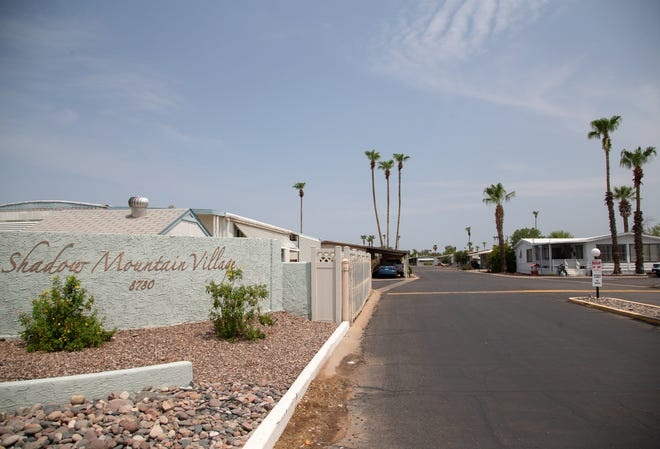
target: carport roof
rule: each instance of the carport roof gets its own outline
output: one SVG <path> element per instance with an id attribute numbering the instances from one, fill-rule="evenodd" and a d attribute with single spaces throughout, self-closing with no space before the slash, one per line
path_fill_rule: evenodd
<path id="1" fill-rule="evenodd" d="M 408 251 L 400 250 L 396 250 L 389 248 L 384 248 L 350 243 L 324 240 L 320 243 L 325 247 L 332 246 L 346 246 L 357 249 L 363 250 L 371 254 L 379 254 L 385 257 L 398 258 L 402 258 L 408 256 Z"/>

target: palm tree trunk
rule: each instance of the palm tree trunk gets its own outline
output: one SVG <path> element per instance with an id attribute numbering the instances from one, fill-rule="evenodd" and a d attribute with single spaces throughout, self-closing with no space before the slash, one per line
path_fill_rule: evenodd
<path id="1" fill-rule="evenodd" d="M 387 217 L 386 232 L 386 245 L 388 249 L 390 246 L 390 186 L 389 177 L 386 178 L 387 190 L 387 214 L 386 219 Z"/>
<path id="2" fill-rule="evenodd" d="M 503 229 L 504 214 L 504 210 L 502 205 L 498 204 L 496 207 L 495 215 L 499 246 L 500 256 L 501 265 L 503 274 L 507 272 L 507 267 L 505 249 Z"/>
<path id="3" fill-rule="evenodd" d="M 395 249 L 398 249 L 399 241 L 400 218 L 401 212 L 401 171 L 399 168 L 398 173 L 398 203 L 397 220 L 397 224 L 395 238 Z"/>
<path id="4" fill-rule="evenodd" d="M 372 193 L 374 209 L 377 227 L 378 234 L 380 243 L 380 247 L 383 247 L 383 240 L 381 230 L 378 213 L 377 205 L 376 201 L 375 184 L 375 166 L 376 165 L 372 164 L 371 169 L 371 173 Z"/>
<path id="5" fill-rule="evenodd" d="M 633 227 L 634 237 L 634 243 L 636 256 L 635 265 L 635 270 L 637 274 L 644 274 L 643 249 L 643 242 L 642 237 L 643 227 L 643 215 L 641 209 L 641 191 L 640 193 L 642 178 L 641 168 L 636 167 L 633 171 L 636 196 L 636 209 L 634 213 Z"/>
<path id="6" fill-rule="evenodd" d="M 634 243 L 636 256 L 635 263 L 635 270 L 637 274 L 644 274 L 643 242 L 642 237 L 643 215 L 641 210 L 634 212 L 633 233 L 634 231 Z"/>
<path id="7" fill-rule="evenodd" d="M 303 197 L 304 196 L 300 195 L 300 231 L 301 236 L 303 232 Z"/>
<path id="8" fill-rule="evenodd" d="M 606 189 L 605 202 L 608 208 L 609 222 L 612 244 L 612 253 L 614 265 L 613 274 L 621 274 L 620 261 L 618 249 L 618 240 L 617 235 L 613 196 L 610 183 L 610 172 L 609 151 L 606 149 Z"/>

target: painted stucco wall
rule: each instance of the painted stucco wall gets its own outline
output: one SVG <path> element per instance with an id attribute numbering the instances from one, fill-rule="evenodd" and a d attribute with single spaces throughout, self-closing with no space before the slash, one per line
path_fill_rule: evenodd
<path id="1" fill-rule="evenodd" d="M 283 263 L 283 291 L 282 295 L 283 301 L 283 309 L 296 315 L 311 319 L 311 262 L 297 262 L 295 263 Z"/>
<path id="2" fill-rule="evenodd" d="M 123 329 L 159 326 L 207 319 L 211 306 L 211 298 L 204 288 L 212 280 L 221 282 L 227 268 L 234 266 L 242 269 L 244 284 L 266 284 L 271 296 L 261 305 L 264 311 L 283 311 L 283 270 L 280 258 L 280 242 L 275 240 L 232 238 L 156 236 L 148 235 L 93 235 L 58 233 L 4 232 L 0 235 L 0 336 L 17 336 L 21 329 L 18 317 L 20 312 L 31 312 L 31 300 L 50 287 L 52 276 L 57 275 L 63 278 L 74 273 L 81 281 L 82 286 L 93 297 L 100 317 L 105 317 L 105 327 Z M 298 287 L 287 287 L 288 295 L 299 291 Z M 296 301 L 292 296 L 287 302 Z M 296 276 L 301 273 L 293 269 Z"/>

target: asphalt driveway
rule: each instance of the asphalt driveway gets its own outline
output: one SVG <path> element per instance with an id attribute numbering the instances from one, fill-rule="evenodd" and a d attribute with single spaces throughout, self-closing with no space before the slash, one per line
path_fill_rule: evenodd
<path id="1" fill-rule="evenodd" d="M 345 439 L 333 447 L 356 448 L 558 448 L 658 448 L 660 439 L 660 335 L 657 328 L 649 324 L 573 304 L 565 299 L 593 290 L 589 279 L 569 279 L 515 278 L 427 268 L 416 269 L 420 279 L 392 289 L 382 295 L 363 337 L 363 364 L 355 376 L 356 394 L 349 404 L 351 425 Z M 632 294 L 658 297 L 658 290 L 626 283 L 618 284 L 616 297 Z"/>

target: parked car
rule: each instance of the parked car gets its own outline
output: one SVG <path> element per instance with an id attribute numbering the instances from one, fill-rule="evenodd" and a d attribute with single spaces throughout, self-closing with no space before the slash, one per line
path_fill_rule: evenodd
<path id="1" fill-rule="evenodd" d="M 651 272 L 655 274 L 658 277 L 660 277 L 660 263 L 653 263 Z"/>
<path id="2" fill-rule="evenodd" d="M 403 263 L 399 260 L 395 259 L 389 259 L 391 260 L 387 260 L 382 264 L 385 265 L 390 265 L 394 267 L 396 271 L 398 276 L 402 276 L 403 278 L 404 274 L 405 276 Z"/>
<path id="3" fill-rule="evenodd" d="M 392 265 L 380 265 L 374 270 L 373 275 L 373 277 L 383 278 L 388 277 L 396 277 L 398 276 L 396 268 Z"/>

